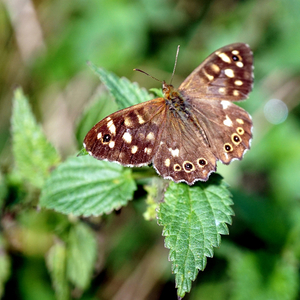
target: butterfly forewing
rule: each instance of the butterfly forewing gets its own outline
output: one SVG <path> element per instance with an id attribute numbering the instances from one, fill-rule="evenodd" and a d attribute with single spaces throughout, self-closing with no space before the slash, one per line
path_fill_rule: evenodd
<path id="1" fill-rule="evenodd" d="M 241 43 L 235 43 L 221 48 L 213 53 L 199 66 L 188 76 L 180 86 L 178 90 L 185 96 L 190 97 L 196 97 L 208 99 L 218 99 L 234 101 L 238 101 L 247 98 L 248 95 L 252 88 L 253 80 L 253 59 L 252 52 L 248 45 Z"/>
<path id="2" fill-rule="evenodd" d="M 142 166 L 152 162 L 154 167 L 161 176 L 176 182 L 185 182 L 191 185 L 198 180 L 206 181 L 211 173 L 216 170 L 216 161 L 220 160 L 227 165 L 234 159 L 241 159 L 246 151 L 250 146 L 252 135 L 252 121 L 250 116 L 246 111 L 232 103 L 246 98 L 251 90 L 253 82 L 253 62 L 252 53 L 248 45 L 240 43 L 235 43 L 221 48 L 212 54 L 184 80 L 177 91 L 170 85 L 163 83 L 164 98 L 158 98 L 124 109 L 112 114 L 101 121 L 90 130 L 84 140 L 84 145 L 89 154 L 98 159 L 103 159 L 120 163 L 127 166 Z"/>
<path id="3" fill-rule="evenodd" d="M 158 146 L 162 129 L 164 126 L 166 106 L 164 98 L 158 98 L 148 101 L 146 106 L 143 103 L 121 110 L 110 115 L 98 123 L 89 131 L 84 140 L 84 145 L 89 154 L 98 159 L 105 159 L 109 161 L 119 162 L 124 165 L 131 166 L 142 166 L 150 163 Z"/>

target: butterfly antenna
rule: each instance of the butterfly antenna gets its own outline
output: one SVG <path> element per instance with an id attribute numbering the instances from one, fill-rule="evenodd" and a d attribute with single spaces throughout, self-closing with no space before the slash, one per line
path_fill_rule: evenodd
<path id="1" fill-rule="evenodd" d="M 178 54 L 179 56 L 180 45 L 178 45 L 176 54 L 174 66 L 170 82 L 171 85 L 172 83 L 172 82 L 175 72 L 177 64 Z"/>
<path id="2" fill-rule="evenodd" d="M 155 80 L 161 82 L 162 84 L 162 81 L 152 76 L 146 72 L 140 69 L 135 68 L 135 69 L 132 70 L 137 71 L 143 73 L 148 76 L 149 76 Z"/>

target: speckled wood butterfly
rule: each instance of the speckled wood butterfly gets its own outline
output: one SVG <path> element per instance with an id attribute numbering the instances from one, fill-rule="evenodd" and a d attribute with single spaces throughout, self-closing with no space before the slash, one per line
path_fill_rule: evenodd
<path id="1" fill-rule="evenodd" d="M 89 131 L 84 140 L 84 146 L 90 155 L 96 158 L 120 163 L 125 166 L 143 166 L 152 163 L 157 172 L 166 179 L 170 179 L 176 182 L 185 182 L 190 185 L 199 180 L 206 181 L 211 173 L 216 171 L 216 161 L 220 160 L 223 164 L 228 164 L 235 159 L 241 159 L 246 151 L 250 146 L 252 135 L 252 125 L 251 116 L 243 109 L 231 102 L 246 99 L 251 90 L 253 82 L 253 60 L 252 53 L 248 45 L 241 43 L 235 43 L 221 48 L 213 53 L 184 80 L 177 90 L 172 86 L 163 82 L 162 86 L 164 97 L 158 98 L 123 109 L 112 114 L 100 121 Z"/>

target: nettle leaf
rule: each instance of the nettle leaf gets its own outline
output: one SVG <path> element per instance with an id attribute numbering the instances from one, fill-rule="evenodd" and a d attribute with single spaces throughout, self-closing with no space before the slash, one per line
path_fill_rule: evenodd
<path id="1" fill-rule="evenodd" d="M 79 147 L 82 147 L 82 143 L 87 132 L 97 123 L 102 119 L 117 110 L 117 106 L 112 96 L 107 92 L 98 96 L 84 111 L 80 120 L 77 125 L 76 136 L 78 143 Z"/>
<path id="2" fill-rule="evenodd" d="M 107 87 L 110 92 L 115 98 L 119 109 L 123 109 L 136 104 L 149 100 L 153 97 L 144 89 L 139 87 L 137 83 L 132 83 L 126 78 L 120 78 L 113 73 L 108 71 L 103 68 L 99 68 L 91 63 L 89 63 L 91 67 L 96 73 L 100 78 L 101 82 Z"/>
<path id="3" fill-rule="evenodd" d="M 44 184 L 45 179 L 49 176 L 50 170 L 60 162 L 60 158 L 54 147 L 48 142 L 41 128 L 36 121 L 29 106 L 27 98 L 23 94 L 22 89 L 17 89 L 14 94 L 13 103 L 12 120 L 11 118 L 12 128 L 13 152 L 17 168 L 23 178 L 29 181 L 33 185 L 39 188 Z"/>
<path id="4" fill-rule="evenodd" d="M 67 214 L 82 215 L 86 216 L 106 214 L 127 204 L 128 201 L 132 199 L 136 186 L 135 182 L 132 178 L 132 173 L 130 168 L 124 168 L 118 164 L 105 161 L 99 161 L 90 156 L 83 156 L 79 157 L 73 157 L 64 162 L 55 170 L 51 174 L 46 182 L 41 194 L 40 205 L 47 208 L 56 210 L 56 211 Z"/>
<path id="5" fill-rule="evenodd" d="M 97 243 L 93 233 L 89 227 L 82 223 L 78 223 L 70 230 L 68 244 L 67 267 L 67 275 L 70 281 L 77 287 L 84 290 L 89 286 L 97 256 Z"/>
<path id="6" fill-rule="evenodd" d="M 54 290 L 56 295 L 56 299 L 61 300 L 68 300 L 70 292 L 69 287 L 66 276 L 66 268 L 67 250 L 65 245 L 61 242 L 56 242 L 50 249 L 46 257 L 47 267 L 49 271 L 51 277 Z"/>
<path id="7" fill-rule="evenodd" d="M 196 277 L 199 270 L 204 270 L 206 263 L 208 257 L 213 257 L 213 247 L 219 247 L 221 239 L 220 234 L 228 234 L 228 228 L 226 224 L 231 224 L 233 212 L 232 208 L 230 207 L 233 203 L 226 185 L 219 175 L 215 174 L 210 177 L 209 182 L 200 182 L 191 187 L 185 184 L 176 184 L 171 182 L 165 194 L 164 201 L 160 206 L 158 212 L 158 224 L 164 227 L 163 234 L 165 237 L 165 246 L 170 249 L 169 257 L 172 262 L 172 270 L 175 274 L 175 279 L 179 297 L 183 297 L 191 288 L 191 283 Z"/>

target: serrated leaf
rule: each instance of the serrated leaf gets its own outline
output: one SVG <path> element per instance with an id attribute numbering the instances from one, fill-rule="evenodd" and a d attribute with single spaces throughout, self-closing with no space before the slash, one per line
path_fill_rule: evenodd
<path id="1" fill-rule="evenodd" d="M 117 110 L 117 105 L 111 95 L 104 93 L 97 97 L 97 99 L 91 103 L 87 109 L 85 109 L 81 119 L 78 124 L 76 132 L 76 136 L 79 146 L 82 147 L 83 141 L 85 136 L 90 129 L 103 118 Z"/>
<path id="2" fill-rule="evenodd" d="M 97 244 L 94 236 L 90 229 L 86 225 L 82 224 L 77 224 L 70 230 L 69 237 L 68 245 L 67 268 L 67 274 L 68 278 L 75 286 L 80 288 L 81 290 L 85 290 L 89 286 L 91 279 L 95 263 L 97 256 Z"/>
<path id="3" fill-rule="evenodd" d="M 210 178 L 209 182 L 199 183 L 191 187 L 185 184 L 176 184 L 171 182 L 165 194 L 164 201 L 159 207 L 158 216 L 159 225 L 164 226 L 163 233 L 165 237 L 165 246 L 170 249 L 169 257 L 172 262 L 172 269 L 175 274 L 176 287 L 178 288 L 178 296 L 183 297 L 191 288 L 191 283 L 196 277 L 199 270 L 204 270 L 206 263 L 206 257 L 213 257 L 213 247 L 219 247 L 221 239 L 220 234 L 228 234 L 228 229 L 226 223 L 231 224 L 231 215 L 233 215 L 233 211 L 230 206 L 233 204 L 227 187 L 222 181 L 220 175 L 215 175 Z"/>
<path id="4" fill-rule="evenodd" d="M 132 83 L 126 78 L 120 78 L 113 73 L 108 71 L 103 68 L 99 68 L 94 65 L 90 63 L 91 68 L 93 69 L 100 78 L 101 82 L 107 87 L 110 92 L 115 98 L 119 109 L 121 109 L 143 102 L 151 99 L 151 97 L 145 89 L 139 87 L 137 83 Z"/>
<path id="5" fill-rule="evenodd" d="M 11 118 L 12 127 L 13 151 L 15 161 L 17 168 L 21 175 L 33 185 L 39 188 L 43 185 L 45 180 L 48 176 L 51 169 L 59 163 L 60 158 L 53 146 L 48 142 L 41 128 L 36 121 L 29 106 L 27 98 L 24 95 L 21 89 L 17 89 L 14 93 L 12 119 Z"/>
<path id="6" fill-rule="evenodd" d="M 128 201 L 132 199 L 133 193 L 136 188 L 135 182 L 132 178 L 130 168 L 124 168 L 118 164 L 105 161 L 99 161 L 90 156 L 83 156 L 81 157 L 74 157 L 69 159 L 52 172 L 43 189 L 40 201 L 40 205 L 46 208 L 53 209 L 59 212 L 67 214 L 82 215 L 86 216 L 106 214 L 127 204 Z"/>
<path id="7" fill-rule="evenodd" d="M 69 299 L 69 288 L 66 276 L 66 263 L 67 253 L 66 246 L 61 243 L 55 243 L 50 249 L 46 257 L 47 266 L 52 280 L 53 287 L 55 291 L 56 297 L 57 300 L 65 300 Z"/>

